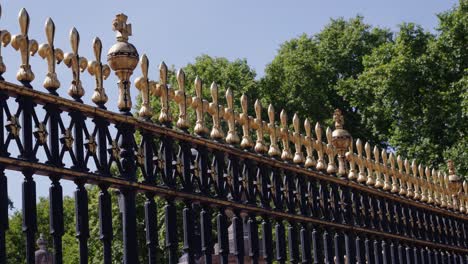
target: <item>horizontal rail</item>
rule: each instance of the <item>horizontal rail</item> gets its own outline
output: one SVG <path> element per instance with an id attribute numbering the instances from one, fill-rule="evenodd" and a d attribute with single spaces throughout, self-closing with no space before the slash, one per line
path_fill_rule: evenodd
<path id="1" fill-rule="evenodd" d="M 430 246 L 436 248 L 456 251 L 468 254 L 468 249 L 425 241 L 379 231 L 331 222 L 300 215 L 295 215 L 282 212 L 239 203 L 226 200 L 211 198 L 203 195 L 178 191 L 167 188 L 141 183 L 128 181 L 124 179 L 108 176 L 104 176 L 93 173 L 85 172 L 80 172 L 68 169 L 56 167 L 44 164 L 35 163 L 13 158 L 8 158 L 0 157 L 0 163 L 7 169 L 20 171 L 27 170 L 34 172 L 34 174 L 45 176 L 59 176 L 68 180 L 85 180 L 90 183 L 99 184 L 105 184 L 111 187 L 122 189 L 131 189 L 138 192 L 150 192 L 162 196 L 169 196 L 175 199 L 183 200 L 187 199 L 210 205 L 214 207 L 222 207 L 244 211 L 258 214 L 271 216 L 278 219 L 291 220 L 345 230 L 357 233 L 361 233 L 417 244 L 421 246 Z"/>

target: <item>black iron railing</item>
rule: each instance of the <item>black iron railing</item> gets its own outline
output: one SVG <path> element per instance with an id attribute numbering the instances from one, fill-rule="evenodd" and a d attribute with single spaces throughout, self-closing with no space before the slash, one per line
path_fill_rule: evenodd
<path id="1" fill-rule="evenodd" d="M 50 177 L 50 234 L 53 238 L 53 263 L 62 263 L 62 237 L 64 233 L 63 201 L 61 181 L 70 180 L 76 184 L 76 236 L 79 242 L 80 263 L 88 263 L 89 224 L 87 184 L 100 186 L 99 216 L 104 263 L 112 263 L 113 230 L 110 189 L 119 189 L 123 227 L 124 263 L 138 263 L 138 249 L 145 246 L 150 263 L 156 263 L 158 251 L 158 230 L 163 225 L 165 236 L 164 254 L 169 263 L 286 263 L 468 263 L 468 226 L 466 186 L 461 186 L 452 169 L 448 175 L 414 165 L 385 152 L 371 151 L 368 143 L 364 148 L 359 140 L 354 144 L 345 132 L 341 112 L 335 112 L 336 132 L 326 131 L 328 145 L 322 142 L 322 128 L 317 124 L 314 140 L 309 121 L 305 121 L 305 135 L 301 134 L 298 116 L 294 117 L 291 132 L 285 112 L 280 114 L 281 127 L 276 126 L 273 107 L 268 110 L 270 122 L 261 121 L 262 109 L 260 102 L 255 103 L 256 119 L 247 115 L 247 97 L 241 99 L 242 114 L 234 111 L 232 90 L 226 93 L 227 109 L 219 105 L 216 84 L 211 86 L 212 100 L 210 104 L 202 98 L 202 81 L 196 80 L 196 96 L 192 99 L 185 93 L 183 72 L 178 74 L 179 90 L 175 92 L 167 86 L 167 67 L 161 66 L 161 78 L 158 83 L 148 80 L 146 56 L 141 59 L 143 77 L 139 78 L 136 85 L 142 93 L 142 107 L 137 118 L 130 114 L 131 105 L 129 77 L 136 65 L 137 52 L 126 46 L 127 54 L 116 48 L 108 56 L 111 68 L 120 76 L 119 114 L 105 109 L 107 99 L 102 84 L 111 70 L 100 62 L 101 44 L 97 38 L 94 46 L 96 61 L 89 64 L 97 83 L 93 99 L 97 107 L 84 104 L 81 100 L 83 93 L 79 73 L 86 61 L 78 55 L 78 34 L 74 29 L 71 34 L 73 52 L 65 55 L 53 47 L 53 36 L 49 40 L 48 53 L 43 53 L 52 64 L 63 58 L 75 75 L 69 93 L 74 100 L 58 97 L 53 67 L 49 68 L 48 81 L 44 84 L 49 93 L 33 90 L 29 56 L 36 44 L 27 37 L 28 17 L 24 10 L 20 15 L 20 23 L 25 30 L 14 39 L 14 46 L 22 52 L 23 63 L 17 76 L 21 85 L 0 80 L 0 263 L 8 263 L 5 253 L 5 233 L 8 229 L 8 192 L 6 183 L 8 170 L 17 170 L 23 173 L 23 231 L 26 238 L 26 261 L 33 264 L 37 231 L 35 176 L 40 175 Z M 135 195 L 145 193 L 145 228 L 148 242 L 144 245 L 137 245 L 137 220 Z M 119 15 L 113 23 L 119 34 L 119 45 L 128 45 L 129 28 L 124 15 Z M 151 122 L 152 110 L 149 103 L 151 96 L 161 97 L 159 122 Z M 178 123 L 172 124 L 170 102 L 178 103 Z M 195 127 L 192 133 L 187 113 L 192 107 L 196 113 Z M 157 223 L 157 210 L 165 210 L 165 223 Z M 164 208 L 157 208 L 154 197 L 165 199 Z M 212 122 L 206 125 L 204 115 L 212 117 Z M 241 126 L 243 135 L 240 139 L 236 132 Z M 178 215 L 182 216 L 182 226 L 177 225 Z M 183 204 L 181 215 L 176 200 Z M 227 127 L 229 131 L 225 137 L 222 129 Z M 137 178 L 137 170 L 141 170 L 142 178 Z M 125 58 L 125 65 L 115 60 Z M 294 145 L 294 155 L 291 150 L 290 143 Z M 115 167 L 117 174 L 110 173 Z M 38 152 L 46 154 L 39 158 Z M 352 152 L 355 145 L 358 153 Z M 180 244 L 184 252 L 179 253 Z M 339 166 L 334 165 L 337 157 Z"/>

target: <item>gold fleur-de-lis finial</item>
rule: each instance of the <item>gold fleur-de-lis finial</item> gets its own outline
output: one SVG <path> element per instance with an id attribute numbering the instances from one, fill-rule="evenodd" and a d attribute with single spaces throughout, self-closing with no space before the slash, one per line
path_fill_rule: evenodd
<path id="1" fill-rule="evenodd" d="M 85 91 L 82 86 L 80 78 L 80 72 L 83 72 L 87 67 L 87 62 L 86 58 L 79 56 L 78 51 L 79 46 L 80 38 L 79 34 L 75 27 L 70 32 L 70 41 L 72 52 L 65 54 L 64 61 L 67 67 L 71 68 L 73 76 L 73 81 L 72 79 L 71 85 L 67 93 L 73 98 L 77 100 L 81 100 L 81 97 L 84 95 Z"/>
<path id="2" fill-rule="evenodd" d="M 269 120 L 268 127 L 268 131 L 270 138 L 270 144 L 268 152 L 268 155 L 272 157 L 276 157 L 280 156 L 281 153 L 278 144 L 278 129 L 275 123 L 275 112 L 274 108 L 272 104 L 270 104 L 268 108 L 268 116 Z"/>
<path id="3" fill-rule="evenodd" d="M 433 168 L 431 172 L 432 176 L 432 194 L 434 202 L 436 205 L 440 205 L 439 192 L 438 178 L 437 171 Z"/>
<path id="4" fill-rule="evenodd" d="M 212 117 L 213 125 L 212 129 L 210 133 L 210 137 L 216 140 L 221 140 L 224 136 L 224 134 L 221 127 L 221 119 L 224 115 L 224 109 L 223 107 L 219 105 L 218 95 L 218 87 L 217 85 L 214 81 L 211 85 L 210 89 L 212 100 L 213 101 L 209 103 L 208 111 L 209 113 Z"/>
<path id="5" fill-rule="evenodd" d="M 362 141 L 359 139 L 358 138 L 356 142 L 357 156 L 357 162 L 359 170 L 359 172 L 357 180 L 358 183 L 365 183 L 367 180 L 365 170 L 365 161 L 363 157 L 363 148 Z"/>
<path id="6" fill-rule="evenodd" d="M 113 27 L 113 31 L 117 32 L 116 33 L 117 41 L 122 42 L 126 42 L 128 41 L 128 37 L 132 35 L 132 29 L 131 24 L 127 24 L 127 21 L 128 17 L 124 14 L 120 14 L 116 15 L 116 17 L 113 21 L 112 25 Z"/>
<path id="7" fill-rule="evenodd" d="M 337 167 L 335 162 L 335 158 L 336 152 L 334 147 L 332 143 L 332 131 L 330 127 L 327 127 L 326 132 L 327 145 L 326 146 L 326 152 L 328 159 L 327 173 L 333 174 L 337 172 Z"/>
<path id="8" fill-rule="evenodd" d="M 418 171 L 419 177 L 417 180 L 418 181 L 421 192 L 421 201 L 423 202 L 427 202 L 427 198 L 425 184 L 425 179 L 424 166 L 420 164 L 418 167 Z"/>
<path id="9" fill-rule="evenodd" d="M 194 132 L 198 135 L 202 136 L 208 133 L 208 130 L 205 125 L 204 117 L 208 107 L 208 103 L 204 98 L 203 100 L 202 85 L 202 80 L 197 76 L 194 81 L 195 87 L 195 94 L 196 96 L 192 98 L 192 106 L 196 111 L 196 123 L 194 128 Z"/>
<path id="10" fill-rule="evenodd" d="M 432 183 L 431 179 L 432 177 L 430 168 L 427 166 L 426 165 L 425 170 L 426 180 L 424 184 L 426 189 L 427 202 L 430 204 L 434 203 L 434 201 L 432 193 Z"/>
<path id="11" fill-rule="evenodd" d="M 110 73 L 110 68 L 107 64 L 103 64 L 101 60 L 102 48 L 102 44 L 100 39 L 97 36 L 93 41 L 93 49 L 95 57 L 95 60 L 88 63 L 87 69 L 90 74 L 95 76 L 96 85 L 92 96 L 92 100 L 97 106 L 103 107 L 108 100 L 108 96 L 106 95 L 105 90 L 103 86 L 103 81 L 109 77 Z"/>
<path id="12" fill-rule="evenodd" d="M 242 126 L 243 134 L 240 146 L 244 149 L 251 148 L 253 145 L 252 139 L 250 136 L 250 128 L 252 123 L 252 119 L 248 114 L 248 99 L 246 95 L 242 93 L 241 100 L 241 104 L 242 112 L 239 117 L 239 122 Z"/>
<path id="13" fill-rule="evenodd" d="M 388 157 L 387 152 L 384 148 L 381 153 L 381 155 L 383 163 L 383 171 L 384 175 L 383 186 L 383 190 L 388 191 L 392 190 L 391 189 L 390 175 L 394 173 L 395 169 L 394 159 L 392 155 L 393 164 L 390 165 L 390 170 L 388 167 Z"/>
<path id="14" fill-rule="evenodd" d="M 287 114 L 285 110 L 283 109 L 280 114 L 281 127 L 280 132 L 283 148 L 281 156 L 281 159 L 286 160 L 291 160 L 293 157 L 291 153 L 289 144 L 290 138 L 287 120 Z"/>
<path id="15" fill-rule="evenodd" d="M 254 109 L 256 114 L 256 118 L 253 121 L 252 128 L 256 130 L 257 139 L 255 145 L 254 150 L 259 153 L 264 153 L 268 151 L 267 147 L 265 146 L 264 139 L 264 123 L 261 116 L 262 112 L 262 106 L 260 100 L 257 99 L 254 104 Z"/>
<path id="16" fill-rule="evenodd" d="M 413 160 L 411 164 L 412 174 L 411 181 L 413 185 L 414 189 L 414 196 L 413 196 L 415 200 L 419 200 L 421 199 L 421 195 L 419 191 L 419 185 L 417 179 L 417 175 L 418 171 L 417 167 L 416 160 Z"/>
<path id="17" fill-rule="evenodd" d="M 313 155 L 313 149 L 314 141 L 312 137 L 311 130 L 311 124 L 308 118 L 306 118 L 304 122 L 304 127 L 306 135 L 304 139 L 304 144 L 306 148 L 307 157 L 306 158 L 304 166 L 308 168 L 315 166 L 316 166 L 316 161 Z"/>
<path id="18" fill-rule="evenodd" d="M 298 116 L 296 112 L 293 117 L 293 126 L 294 130 L 293 135 L 293 140 L 295 147 L 295 153 L 293 158 L 293 162 L 297 164 L 303 163 L 304 161 L 304 156 L 302 152 L 302 146 L 303 140 L 302 136 L 300 132 L 300 121 Z"/>
<path id="19" fill-rule="evenodd" d="M 351 180 L 355 180 L 357 179 L 356 170 L 356 164 L 357 158 L 355 154 L 354 153 L 354 143 L 352 139 L 351 138 L 350 143 L 348 149 L 348 150 L 345 154 L 346 159 L 349 161 L 349 166 L 348 179 Z"/>
<path id="20" fill-rule="evenodd" d="M 60 83 L 57 77 L 55 70 L 55 63 L 59 64 L 64 58 L 63 50 L 54 47 L 55 25 L 52 19 L 48 18 L 45 24 L 45 31 L 47 39 L 47 43 L 42 44 L 39 48 L 38 53 L 42 58 L 47 60 L 48 66 L 48 72 L 45 79 L 43 83 L 43 87 L 49 91 L 54 92 L 60 87 Z"/>
<path id="21" fill-rule="evenodd" d="M 174 97 L 174 93 L 173 89 L 169 88 L 168 83 L 168 70 L 166 64 L 162 61 L 159 67 L 160 75 L 160 82 L 156 86 L 155 90 L 155 94 L 160 97 L 161 107 L 159 118 L 158 121 L 164 124 L 167 125 L 172 121 L 172 117 L 170 109 L 170 99 Z"/>
<path id="22" fill-rule="evenodd" d="M 408 198 L 413 198 L 414 196 L 413 184 L 410 178 L 411 172 L 411 167 L 410 163 L 408 159 L 405 159 L 404 164 L 405 171 L 404 174 L 404 181 L 406 185 L 406 189 L 405 186 L 401 186 L 404 187 L 400 189 L 400 193 L 402 193 L 402 195 L 405 195 L 405 192 Z M 402 189 L 403 191 L 403 192 L 401 191 Z"/>
<path id="23" fill-rule="evenodd" d="M 11 45 L 15 50 L 19 50 L 21 54 L 21 60 L 22 62 L 16 76 L 18 81 L 23 82 L 31 82 L 35 78 L 34 74 L 31 69 L 29 61 L 30 55 L 34 56 L 38 49 L 38 43 L 34 40 L 29 38 L 28 33 L 29 29 L 30 19 L 28 12 L 23 7 L 19 14 L 19 21 L 20 29 L 21 33 L 13 36 L 11 41 Z"/>
<path id="24" fill-rule="evenodd" d="M 391 184 L 390 191 L 391 193 L 395 193 L 398 192 L 397 184 L 396 183 L 396 179 L 397 175 L 399 172 L 396 168 L 395 161 L 395 157 L 394 153 L 390 153 L 389 159 L 391 171 Z"/>
<path id="25" fill-rule="evenodd" d="M 179 128 L 183 130 L 187 130 L 190 126 L 188 121 L 187 114 L 187 107 L 191 104 L 192 100 L 192 98 L 187 96 L 185 88 L 185 74 L 183 70 L 181 69 L 180 68 L 177 74 L 177 80 L 179 88 L 175 93 L 174 101 L 179 104 L 179 112 L 178 119 L 176 125 Z"/>
<path id="26" fill-rule="evenodd" d="M 384 185 L 384 183 L 381 177 L 382 170 L 382 166 L 380 163 L 380 154 L 379 150 L 377 146 L 374 146 L 373 152 L 374 158 L 375 182 L 374 188 L 382 188 Z"/>
<path id="27" fill-rule="evenodd" d="M 326 169 L 326 165 L 325 164 L 323 148 L 322 137 L 322 130 L 321 126 L 319 122 L 317 122 L 315 126 L 316 141 L 315 146 L 316 144 L 318 158 L 316 168 L 318 170 L 322 170 Z"/>
<path id="28" fill-rule="evenodd" d="M 366 185 L 370 186 L 374 186 L 375 185 L 375 181 L 373 173 L 373 167 L 371 155 L 371 147 L 369 143 L 367 142 L 366 142 L 364 147 L 366 155 L 366 162 L 367 174 L 367 178 Z"/>
<path id="29" fill-rule="evenodd" d="M 11 39 L 11 35 L 9 31 L 5 30 L 0 30 L 0 80 L 2 80 L 2 75 L 6 70 L 6 66 L 3 61 L 3 58 L 1 54 L 1 46 L 5 47 L 10 43 Z M 2 14 L 2 8 L 0 4 L 0 18 Z"/>
<path id="30" fill-rule="evenodd" d="M 142 101 L 141 106 L 139 112 L 139 116 L 142 118 L 148 119 L 152 117 L 153 114 L 151 108 L 149 100 L 150 100 L 150 86 L 148 77 L 148 73 L 149 61 L 145 53 L 141 56 L 140 63 L 142 74 L 142 76 L 138 77 L 135 81 L 135 86 L 140 92 L 141 97 Z"/>
<path id="31" fill-rule="evenodd" d="M 228 88 L 225 95 L 227 104 L 227 108 L 225 108 L 224 113 L 224 119 L 227 121 L 228 125 L 228 130 L 226 138 L 226 142 L 229 144 L 237 144 L 241 141 L 236 131 L 236 125 L 235 127 L 236 118 L 236 114 L 234 110 L 234 97 L 233 92 L 231 88 Z"/>

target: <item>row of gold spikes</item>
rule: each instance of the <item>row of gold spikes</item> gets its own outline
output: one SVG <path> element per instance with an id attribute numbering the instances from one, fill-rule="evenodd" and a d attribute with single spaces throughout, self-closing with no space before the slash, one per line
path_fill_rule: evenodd
<path id="1" fill-rule="evenodd" d="M 148 60 L 145 55 L 141 57 L 142 76 L 136 80 L 136 87 L 141 91 L 142 103 L 139 113 L 141 117 L 148 118 L 153 115 L 148 101 L 150 95 L 159 96 L 161 101 L 160 122 L 165 123 L 172 122 L 169 100 L 174 100 L 179 105 L 179 114 L 176 126 L 184 130 L 189 128 L 187 113 L 188 107 L 196 110 L 196 121 L 194 132 L 198 135 L 208 135 L 208 129 L 205 124 L 204 113 L 212 115 L 213 126 L 209 134 L 214 140 L 221 140 L 224 136 L 221 126 L 222 118 L 228 123 L 228 131 L 225 141 L 229 144 L 240 144 L 240 148 L 253 148 L 256 152 L 300 164 L 304 163 L 305 168 L 315 167 L 319 170 L 325 170 L 329 173 L 337 173 L 335 158 L 337 152 L 332 143 L 332 132 L 330 128 L 326 129 L 327 144 L 322 141 L 322 129 L 318 121 L 315 127 L 316 139 L 311 136 L 311 125 L 308 119 L 304 120 L 305 136 L 301 134 L 299 117 L 295 114 L 293 118 L 293 132 L 288 129 L 288 115 L 283 109 L 280 114 L 280 127 L 276 126 L 274 106 L 270 104 L 268 108 L 269 123 L 262 121 L 262 103 L 257 99 L 254 105 L 256 117 L 249 116 L 247 112 L 248 100 L 246 95 L 241 96 L 241 114 L 234 111 L 233 93 L 231 89 L 226 90 L 227 108 L 218 104 L 218 86 L 213 82 L 210 89 L 212 101 L 208 102 L 202 98 L 202 82 L 200 78 L 195 79 L 195 97 L 188 97 L 185 91 L 185 73 L 180 69 L 177 75 L 179 88 L 176 92 L 167 85 L 167 67 L 163 62 L 160 66 L 160 81 L 156 82 L 148 80 Z M 449 176 L 445 173 L 419 165 L 414 160 L 410 166 L 408 159 L 396 158 L 397 170 L 395 166 L 395 158 L 392 152 L 387 162 L 387 152 L 383 149 L 381 155 L 383 163 L 380 163 L 379 151 L 376 146 L 373 151 L 374 159 L 371 158 L 371 147 L 367 142 L 364 147 L 367 157 L 363 157 L 362 141 L 356 140 L 357 155 L 353 151 L 353 143 L 346 155 L 349 165 L 348 179 L 371 186 L 427 203 L 458 210 L 463 213 L 468 212 L 468 183 L 464 180 L 461 190 L 450 188 Z M 62 50 L 54 47 L 55 26 L 51 18 L 46 19 L 45 28 L 47 42 L 39 46 L 36 40 L 29 39 L 28 32 L 30 18 L 24 7 L 19 14 L 20 33 L 12 37 L 7 30 L 0 30 L 0 40 L 4 47 L 11 43 L 13 48 L 21 53 L 22 64 L 17 74 L 17 80 L 30 83 L 34 78 L 29 61 L 29 56 L 37 53 L 48 62 L 48 72 L 42 86 L 52 92 L 61 87 L 55 72 L 55 65 L 63 61 L 72 70 L 73 78 L 68 94 L 77 100 L 85 94 L 81 84 L 80 75 L 85 69 L 96 78 L 96 87 L 91 101 L 99 105 L 104 105 L 108 100 L 103 87 L 103 80 L 110 75 L 110 68 L 101 62 L 102 44 L 99 38 L 94 38 L 93 45 L 95 60 L 90 62 L 78 55 L 79 33 L 74 27 L 70 33 L 71 52 L 64 54 Z M 242 126 L 243 137 L 239 137 L 236 131 L 236 122 Z M 6 68 L 2 60 L 0 48 L 0 73 L 5 72 Z M 250 129 L 256 130 L 256 143 L 250 136 Z M 264 133 L 270 136 L 269 147 L 264 141 Z M 290 142 L 294 144 L 295 154 L 291 151 Z M 302 145 L 306 150 L 306 157 L 302 152 Z M 317 153 L 317 161 L 313 154 L 314 149 Z M 278 143 L 281 139 L 282 152 Z M 356 164 L 359 171 L 356 177 Z M 328 162 L 324 159 L 326 154 Z"/>
<path id="2" fill-rule="evenodd" d="M 332 143 L 332 130 L 328 127 L 325 132 L 327 143 L 322 142 L 322 129 L 320 123 L 316 123 L 315 129 L 316 139 L 312 136 L 310 120 L 306 119 L 304 123 L 305 135 L 301 134 L 300 127 L 300 119 L 296 113 L 293 118 L 293 132 L 289 128 L 287 113 L 283 109 L 280 114 L 280 126 L 276 126 L 274 106 L 270 104 L 267 111 L 269 122 L 262 120 L 262 112 L 263 108 L 260 99 L 254 102 L 255 117 L 248 116 L 248 99 L 244 93 L 241 97 L 241 106 L 242 112 L 238 113 L 234 110 L 234 97 L 231 89 L 227 89 L 225 94 L 227 107 L 219 106 L 218 89 L 217 83 L 213 82 L 210 87 L 211 97 L 211 103 L 202 98 L 202 80 L 197 76 L 195 80 L 195 96 L 191 97 L 186 94 L 185 85 L 185 73 L 181 68 L 177 74 L 177 78 L 179 89 L 175 91 L 167 85 L 167 67 L 163 61 L 159 66 L 160 76 L 159 82 L 148 80 L 148 59 L 144 54 L 139 62 L 142 68 L 142 76 L 136 80 L 135 85 L 141 91 L 142 103 L 139 113 L 140 117 L 149 118 L 153 115 L 149 102 L 151 95 L 159 96 L 161 101 L 161 112 L 159 116 L 159 122 L 166 123 L 172 121 L 171 112 L 169 101 L 173 100 L 178 104 L 179 114 L 176 125 L 179 129 L 187 130 L 190 126 L 187 116 L 187 110 L 192 107 L 196 112 L 196 123 L 193 131 L 198 135 L 203 136 L 209 135 L 213 140 L 220 140 L 224 139 L 226 143 L 234 145 L 239 144 L 241 148 L 246 149 L 252 148 L 255 152 L 298 164 L 302 164 L 307 168 L 314 167 L 319 170 L 324 170 L 332 174 L 337 173 L 335 158 L 338 153 Z M 415 160 L 410 166 L 408 159 L 404 160 L 399 156 L 395 157 L 394 153 L 387 154 L 386 150 L 379 151 L 375 146 L 372 155 L 370 143 L 364 144 L 365 158 L 363 154 L 363 144 L 359 138 L 356 142 L 357 155 L 354 152 L 352 143 L 346 156 L 348 163 L 348 178 L 367 185 L 414 199 L 419 201 L 465 212 L 468 201 L 465 194 L 468 193 L 468 185 L 465 180 L 463 184 L 464 193 L 453 192 L 449 186 L 449 176 L 428 167 L 417 165 Z M 211 116 L 213 125 L 210 132 L 206 126 L 204 116 L 206 112 Z M 228 131 L 226 136 L 221 127 L 221 120 L 227 121 Z M 236 130 L 236 124 L 241 125 L 243 136 L 239 137 Z M 270 141 L 269 146 L 264 140 L 265 133 L 269 135 Z M 251 130 L 256 132 L 256 141 L 252 141 Z M 314 158 L 314 149 L 317 153 L 318 160 Z M 302 151 L 303 145 L 306 150 L 306 157 Z M 294 154 L 291 148 L 290 143 L 294 144 Z M 281 151 L 278 141 L 282 143 Z"/>

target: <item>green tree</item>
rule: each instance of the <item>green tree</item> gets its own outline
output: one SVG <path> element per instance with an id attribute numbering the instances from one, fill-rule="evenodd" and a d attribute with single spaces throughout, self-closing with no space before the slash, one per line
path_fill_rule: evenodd
<path id="1" fill-rule="evenodd" d="M 312 120 L 323 122 L 330 124 L 331 114 L 335 108 L 341 108 L 345 114 L 347 128 L 354 136 L 376 141 L 373 132 L 361 124 L 359 111 L 352 106 L 346 97 L 339 95 L 337 84 L 340 79 L 355 78 L 363 71 L 362 59 L 365 55 L 370 54 L 373 49 L 391 40 L 391 35 L 389 31 L 384 29 L 374 28 L 364 22 L 362 17 L 358 16 L 349 20 L 340 19 L 332 20 L 321 32 L 314 36 L 303 35 L 282 44 L 276 57 L 267 67 L 265 76 L 261 79 L 259 87 L 261 95 L 267 103 L 273 102 L 276 109 L 285 109 L 291 115 L 296 112 L 303 117 L 308 117 Z"/>

